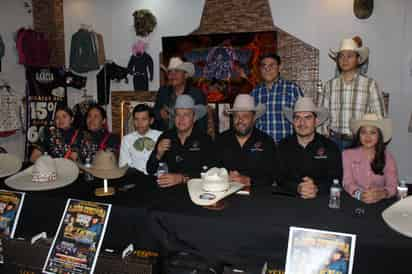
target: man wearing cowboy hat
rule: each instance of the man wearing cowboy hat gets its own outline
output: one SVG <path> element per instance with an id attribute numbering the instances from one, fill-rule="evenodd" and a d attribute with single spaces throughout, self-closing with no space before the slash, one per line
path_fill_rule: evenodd
<path id="1" fill-rule="evenodd" d="M 183 61 L 178 57 L 172 57 L 166 70 L 168 78 L 168 86 L 161 87 L 158 92 L 154 108 L 155 120 L 154 128 L 163 131 L 172 128 L 174 125 L 173 111 L 177 96 L 184 94 L 190 95 L 194 100 L 196 104 L 206 105 L 206 98 L 202 91 L 190 85 L 189 80 L 195 73 L 195 68 L 192 63 Z M 207 117 L 204 117 L 198 121 L 196 126 L 203 130 L 205 133 L 207 130 Z"/>
<path id="2" fill-rule="evenodd" d="M 212 142 L 210 137 L 194 126 L 195 122 L 205 116 L 207 111 L 205 106 L 200 104 L 196 105 L 194 100 L 190 95 L 185 94 L 177 96 L 175 107 L 173 111 L 174 113 L 175 128 L 167 130 L 161 134 L 153 151 L 150 156 L 146 166 L 148 174 L 155 174 L 160 162 L 164 162 L 168 165 L 169 173 L 158 176 L 157 182 L 160 187 L 168 187 L 187 182 L 189 178 L 199 177 L 203 166 L 211 166 L 213 157 L 212 153 Z"/>
<path id="3" fill-rule="evenodd" d="M 358 119 L 368 112 L 375 113 L 381 118 L 385 116 L 385 112 L 383 96 L 377 85 L 376 81 L 359 73 L 359 67 L 368 59 L 369 51 L 368 47 L 359 47 L 355 40 L 351 38 L 347 39 L 343 39 L 339 49 L 331 51 L 330 55 L 336 61 L 341 74 L 325 83 L 323 90 L 318 99 L 318 105 L 327 108 L 330 113 L 330 123 L 322 128 L 322 132 L 331 137 L 338 145 L 342 149 L 348 147 L 352 141 L 352 136 L 349 125 L 350 119 Z"/>
<path id="4" fill-rule="evenodd" d="M 275 172 L 273 164 L 276 159 L 275 152 L 275 146 L 272 138 L 268 135 L 255 127 L 255 121 L 265 112 L 265 107 L 261 104 L 256 106 L 253 97 L 247 94 L 239 94 L 236 98 L 234 102 L 233 108 L 226 111 L 232 115 L 233 119 L 233 128 L 223 133 L 216 139 L 215 148 L 216 158 L 219 166 L 226 168 L 229 172 L 230 180 L 241 183 L 247 186 L 256 185 L 270 185 L 274 182 Z"/>
<path id="5" fill-rule="evenodd" d="M 279 185 L 287 190 L 298 194 L 301 198 L 308 199 L 314 198 L 319 194 L 326 194 L 334 179 L 342 179 L 342 163 L 341 154 L 338 148 L 334 142 L 316 132 L 316 127 L 320 125 L 327 120 L 328 114 L 326 108 L 317 108 L 310 97 L 300 97 L 296 103 L 294 109 L 284 109 L 284 115 L 293 125 L 295 133 L 281 141 L 278 146 L 279 158 Z"/>

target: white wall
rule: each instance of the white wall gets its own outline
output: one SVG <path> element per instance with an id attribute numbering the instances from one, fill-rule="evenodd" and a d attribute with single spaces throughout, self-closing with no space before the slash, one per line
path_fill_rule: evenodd
<path id="1" fill-rule="evenodd" d="M 19 96 L 24 96 L 25 92 L 25 76 L 24 67 L 18 64 L 17 53 L 14 38 L 14 34 L 19 28 L 24 27 L 32 26 L 33 22 L 32 15 L 27 13 L 23 5 L 23 1 L 7 0 L 2 0 L 0 3 L 0 34 L 1 34 L 6 47 L 5 56 L 2 60 L 2 71 L 0 74 L 0 79 L 6 79 L 9 83 L 16 91 Z M 21 131 L 16 134 L 6 138 L 0 138 L 0 146 L 5 147 L 10 152 L 23 157 L 24 153 L 24 137 Z"/>

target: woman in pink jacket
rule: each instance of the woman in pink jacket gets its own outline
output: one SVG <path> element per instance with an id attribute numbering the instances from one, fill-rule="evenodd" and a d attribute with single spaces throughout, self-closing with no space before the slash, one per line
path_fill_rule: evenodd
<path id="1" fill-rule="evenodd" d="M 397 190 L 398 178 L 397 168 L 395 160 L 391 153 L 386 150 L 386 143 L 392 138 L 392 121 L 389 119 L 381 119 L 375 114 L 365 114 L 361 120 L 351 120 L 351 129 L 354 135 L 354 140 L 352 148 L 343 152 L 343 185 L 345 190 L 353 197 L 366 203 L 376 203 L 383 199 L 389 198 L 395 195 Z"/>

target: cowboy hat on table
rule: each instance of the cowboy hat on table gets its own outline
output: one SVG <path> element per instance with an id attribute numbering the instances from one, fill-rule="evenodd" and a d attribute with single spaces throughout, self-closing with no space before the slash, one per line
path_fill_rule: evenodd
<path id="1" fill-rule="evenodd" d="M 394 230 L 408 237 L 412 237 L 412 223 L 411 219 L 412 213 L 412 196 L 403 199 L 395 203 L 388 208 L 383 211 L 382 216 L 387 225 Z"/>
<path id="2" fill-rule="evenodd" d="M 22 161 L 16 156 L 12 154 L 6 153 L 0 153 L 0 178 L 6 177 L 12 175 L 16 173 L 21 169 L 22 165 Z"/>
<path id="3" fill-rule="evenodd" d="M 83 165 L 79 164 L 79 168 L 89 173 L 98 178 L 105 179 L 115 179 L 124 176 L 128 168 L 127 165 L 121 168 L 118 167 L 117 158 L 113 152 L 100 150 L 96 154 L 92 164 L 92 167 L 88 168 Z"/>
<path id="4" fill-rule="evenodd" d="M 313 103 L 313 99 L 310 97 L 299 97 L 295 104 L 293 109 L 291 108 L 286 108 L 286 106 L 283 110 L 283 113 L 285 117 L 289 122 L 293 123 L 293 114 L 296 112 L 313 112 L 315 113 L 318 120 L 318 122 L 316 126 L 318 126 L 324 123 L 329 117 L 329 113 L 327 109 L 323 107 L 318 107 Z"/>
<path id="5" fill-rule="evenodd" d="M 44 154 L 43 156 L 39 157 L 33 165 L 26 169 L 5 180 L 6 185 L 14 189 L 28 191 L 39 191 L 57 189 L 71 184 L 78 178 L 79 170 L 76 164 L 70 160 L 62 158 L 52 158 Z"/>

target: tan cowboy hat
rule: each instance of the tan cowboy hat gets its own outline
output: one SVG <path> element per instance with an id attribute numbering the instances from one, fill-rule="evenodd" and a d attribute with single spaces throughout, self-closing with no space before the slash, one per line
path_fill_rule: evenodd
<path id="1" fill-rule="evenodd" d="M 79 164 L 80 168 L 90 173 L 94 176 L 98 178 L 107 179 L 115 179 L 124 176 L 128 168 L 127 165 L 119 169 L 115 154 L 113 152 L 100 150 L 96 154 L 92 164 L 92 168 L 88 168 L 83 165 Z"/>
<path id="2" fill-rule="evenodd" d="M 382 212 L 382 216 L 387 225 L 391 228 L 399 233 L 412 238 L 412 223 L 410 217 L 412 214 L 412 196 L 409 196 L 395 203 L 386 209 Z"/>
<path id="3" fill-rule="evenodd" d="M 293 123 L 293 114 L 296 112 L 312 112 L 316 113 L 318 121 L 319 121 L 316 126 L 318 126 L 324 123 L 329 117 L 329 113 L 327 109 L 322 107 L 317 107 L 314 103 L 312 98 L 310 97 L 299 97 L 294 106 L 294 109 L 289 108 L 285 108 L 283 109 L 283 113 L 285 117 L 289 122 Z"/>
<path id="4" fill-rule="evenodd" d="M 256 107 L 254 99 L 251 95 L 247 94 L 239 94 L 235 99 L 233 106 L 231 109 L 226 110 L 226 112 L 230 114 L 234 112 L 249 111 L 255 112 L 255 116 L 257 120 L 260 117 L 265 113 L 266 109 L 264 105 L 259 103 Z"/>
<path id="5" fill-rule="evenodd" d="M 244 185 L 237 182 L 229 182 L 228 175 L 227 171 L 223 168 L 213 168 L 206 172 L 207 173 L 202 173 L 202 179 L 193 179 L 189 180 L 187 184 L 188 188 L 189 195 L 192 201 L 197 205 L 204 206 L 208 206 L 212 205 L 226 197 L 242 189 Z M 221 179 L 222 180 L 216 180 L 216 176 Z M 206 179 L 208 178 L 213 178 L 210 180 Z M 221 175 L 226 174 L 226 177 Z"/>
<path id="6" fill-rule="evenodd" d="M 169 60 L 169 64 L 167 68 L 167 71 L 172 70 L 178 70 L 186 72 L 188 77 L 192 77 L 195 73 L 195 68 L 193 64 L 189 62 L 183 62 L 181 58 L 177 57 L 173 57 Z"/>
<path id="7" fill-rule="evenodd" d="M 0 178 L 6 177 L 12 175 L 16 173 L 21 169 L 22 165 L 22 161 L 17 156 L 7 153 L 0 153 Z"/>
<path id="8" fill-rule="evenodd" d="M 28 191 L 39 191 L 55 189 L 67 186 L 74 182 L 78 178 L 79 170 L 76 164 L 70 160 L 62 158 L 53 158 L 45 155 L 38 158 L 32 166 L 6 179 L 4 184 L 14 189 Z"/>
<path id="9" fill-rule="evenodd" d="M 194 111 L 195 115 L 195 121 L 199 120 L 207 114 L 207 109 L 205 105 L 201 105 L 201 104 L 196 105 L 194 100 L 191 96 L 186 94 L 182 94 L 182 95 L 177 96 L 175 106 L 173 110 L 171 111 L 174 113 L 176 109 L 182 108 L 183 109 L 191 109 Z"/>
<path id="10" fill-rule="evenodd" d="M 358 63 L 362 64 L 368 59 L 369 55 L 369 48 L 365 47 L 359 47 L 355 40 L 352 38 L 346 38 L 341 41 L 339 49 L 330 49 L 329 56 L 336 61 L 337 61 L 337 57 L 339 52 L 346 50 L 354 51 L 358 53 L 360 57 L 360 62 Z"/>
<path id="11" fill-rule="evenodd" d="M 360 127 L 365 126 L 374 126 L 380 129 L 382 133 L 383 137 L 385 143 L 389 141 L 392 137 L 392 120 L 390 119 L 385 118 L 383 119 L 379 118 L 377 114 L 373 113 L 366 113 L 361 119 L 355 120 L 357 119 L 352 119 L 350 122 L 350 127 L 353 134 L 356 134 Z"/>

